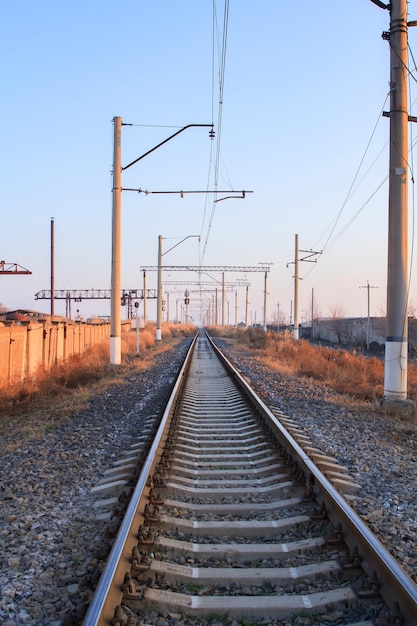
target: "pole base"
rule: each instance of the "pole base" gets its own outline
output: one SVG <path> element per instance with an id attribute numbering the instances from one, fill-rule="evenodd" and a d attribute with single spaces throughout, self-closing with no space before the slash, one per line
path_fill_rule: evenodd
<path id="1" fill-rule="evenodd" d="M 381 401 L 381 407 L 385 413 L 390 415 L 412 419 L 416 419 L 416 404 L 413 400 L 409 399 L 402 399 L 396 398 L 384 397 Z"/>
<path id="2" fill-rule="evenodd" d="M 121 337 L 110 336 L 110 365 L 121 365 Z"/>

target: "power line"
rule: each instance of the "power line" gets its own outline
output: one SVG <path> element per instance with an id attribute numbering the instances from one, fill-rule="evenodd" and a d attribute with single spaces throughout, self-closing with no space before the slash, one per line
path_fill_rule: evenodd
<path id="1" fill-rule="evenodd" d="M 365 158 L 367 154 L 377 128 L 380 122 L 382 112 L 389 96 L 388 93 L 385 98 L 383 106 L 378 115 L 378 118 L 375 124 L 360 162 L 352 181 L 343 203 L 334 221 L 334 223 L 323 247 L 322 250 L 325 251 L 334 232 L 336 227 L 347 204 L 353 193 L 353 188 L 363 164 Z"/>
<path id="2" fill-rule="evenodd" d="M 222 118 L 224 98 L 224 87 L 226 62 L 227 40 L 229 16 L 229 0 L 225 0 L 224 7 L 222 42 L 219 71 L 219 94 L 218 109 L 217 132 L 216 150 L 214 162 L 214 189 L 216 189 L 218 185 L 219 175 L 219 169 L 220 151 L 222 132 Z M 214 199 L 206 236 L 204 241 L 204 245 L 201 259 L 201 263 L 203 262 L 211 229 L 213 223 L 216 207 L 216 199 Z M 214 18 L 216 13 L 214 8 Z"/>

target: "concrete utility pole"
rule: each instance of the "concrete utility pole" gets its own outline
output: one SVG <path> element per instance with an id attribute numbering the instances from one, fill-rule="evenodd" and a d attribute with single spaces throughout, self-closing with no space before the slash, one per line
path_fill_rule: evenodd
<path id="1" fill-rule="evenodd" d="M 384 404 L 398 408 L 415 411 L 407 400 L 408 324 L 407 310 L 408 306 L 408 119 L 408 91 L 407 87 L 408 73 L 407 47 L 408 43 L 407 0 L 393 0 L 386 7 L 390 12 L 390 31 L 382 36 L 390 42 L 390 113 L 389 194 L 388 248 L 387 302 L 387 315 L 385 353 L 384 394 Z"/>
<path id="2" fill-rule="evenodd" d="M 163 237 L 159 234 L 158 241 L 158 254 L 157 277 L 157 312 L 156 335 L 156 341 L 161 341 L 162 337 L 162 312 L 163 302 L 162 279 L 162 257 L 181 244 L 186 240 L 190 238 L 196 238 L 200 239 L 200 235 L 189 235 L 183 238 L 177 243 L 163 253 L 162 250 L 162 243 Z M 187 318 L 188 316 L 188 307 L 187 305 L 186 310 Z M 187 301 L 185 304 L 188 305 Z"/>
<path id="3" fill-rule="evenodd" d="M 311 339 L 314 339 L 314 288 L 312 288 L 311 301 Z"/>
<path id="4" fill-rule="evenodd" d="M 144 295 L 143 310 L 143 314 L 144 326 L 146 326 L 147 322 L 147 307 L 146 288 L 146 271 L 143 271 L 143 291 Z"/>
<path id="5" fill-rule="evenodd" d="M 294 264 L 295 264 L 294 287 L 294 326 L 293 333 L 294 339 L 299 340 L 299 317 L 298 294 L 298 290 L 299 272 L 298 265 L 299 261 L 298 258 L 299 254 L 298 243 L 298 233 L 295 236 L 295 259 Z"/>
<path id="6" fill-rule="evenodd" d="M 161 327 L 162 325 L 162 235 L 158 235 L 158 260 L 157 283 L 157 309 L 156 332 L 156 341 L 161 341 L 162 337 Z"/>
<path id="7" fill-rule="evenodd" d="M 54 239 L 54 218 L 51 218 L 51 274 L 50 278 L 51 296 L 51 304 L 50 308 L 51 320 L 54 316 L 54 290 L 55 281 L 54 258 L 54 246 L 55 248 Z"/>
<path id="8" fill-rule="evenodd" d="M 169 325 L 170 319 L 170 296 L 169 292 L 166 292 L 166 320 Z"/>
<path id="9" fill-rule="evenodd" d="M 221 326 L 224 327 L 225 325 L 225 274 L 226 273 L 222 272 L 222 294 L 221 315 Z"/>
<path id="10" fill-rule="evenodd" d="M 112 220 L 112 254 L 111 287 L 112 294 L 111 307 L 110 364 L 121 364 L 121 303 L 119 298 L 121 278 L 120 273 L 121 243 L 121 177 L 122 171 L 126 170 L 189 128 L 198 126 L 211 127 L 210 138 L 214 138 L 213 124 L 188 124 L 146 152 L 124 167 L 121 164 L 121 134 L 122 122 L 121 117 L 113 117 L 114 131 L 113 185 Z M 125 191 L 134 191 L 140 193 L 149 193 L 144 190 L 125 188 Z M 253 193 L 241 191 L 243 199 L 247 193 Z"/>
<path id="11" fill-rule="evenodd" d="M 263 267 L 261 268 L 265 271 L 264 276 L 264 288 L 263 309 L 263 329 L 265 333 L 267 329 L 267 275 L 270 270 L 271 262 L 259 262 L 259 264 Z"/>
<path id="12" fill-rule="evenodd" d="M 299 261 L 308 262 L 312 262 L 314 263 L 318 261 L 312 257 L 322 253 L 309 250 L 311 251 L 303 250 L 299 251 L 298 240 L 298 233 L 295 236 L 295 258 L 294 263 L 295 267 L 294 284 L 294 326 L 293 333 L 294 339 L 299 339 L 299 311 L 298 288 L 298 281 L 300 280 L 299 273 Z M 303 252 L 307 255 L 302 258 L 299 258 L 299 252 Z M 290 321 L 291 324 L 291 318 Z"/>
<path id="13" fill-rule="evenodd" d="M 370 289 L 373 288 L 377 288 L 377 287 L 369 285 L 369 281 L 367 281 L 367 285 L 359 288 L 366 288 L 367 290 L 367 330 L 366 337 L 367 345 L 367 349 L 369 352 L 370 338 Z"/>
<path id="14" fill-rule="evenodd" d="M 121 364 L 121 303 L 120 299 L 121 283 L 120 267 L 121 211 L 121 132 L 122 121 L 120 116 L 113 119 L 114 127 L 114 147 L 113 170 L 113 187 L 112 210 L 112 254 L 111 277 L 111 317 L 110 340 L 110 363 L 116 365 Z"/>
<path id="15" fill-rule="evenodd" d="M 215 319 L 214 324 L 217 328 L 218 324 L 218 290 L 216 287 L 215 294 Z"/>

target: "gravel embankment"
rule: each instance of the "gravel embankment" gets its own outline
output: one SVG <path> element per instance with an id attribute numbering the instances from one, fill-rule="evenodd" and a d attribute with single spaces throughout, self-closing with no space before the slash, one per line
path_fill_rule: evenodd
<path id="1" fill-rule="evenodd" d="M 122 385 L 114 386 L 94 398 L 85 410 L 47 431 L 41 440 L 26 434 L 40 429 L 37 417 L 29 419 L 19 425 L 11 425 L 9 433 L 1 435 L 0 462 L 0 625 L 5 626 L 75 626 L 80 624 L 90 597 L 90 589 L 99 576 L 120 520 L 118 512 L 109 521 L 98 520 L 94 504 L 98 498 L 91 495 L 91 490 L 137 438 L 155 415 L 164 407 L 173 381 L 179 369 L 191 340 L 186 338 L 177 349 L 164 352 L 155 357 L 156 365 L 146 371 L 133 375 Z"/>
<path id="2" fill-rule="evenodd" d="M 416 472 L 417 450 L 417 425 L 413 420 L 385 415 L 368 407 L 348 402 L 344 397 L 311 381 L 286 377 L 271 371 L 247 351 L 239 351 L 219 339 L 218 345 L 269 407 L 276 407 L 296 422 L 308 435 L 315 446 L 325 453 L 335 457 L 346 467 L 362 488 L 350 504 L 399 561 L 412 579 L 417 583 L 417 487 Z"/>
<path id="3" fill-rule="evenodd" d="M 114 387 L 96 397 L 86 409 L 50 430 L 40 440 L 27 435 L 20 440 L 19 428 L 10 427 L 10 432 L 1 437 L 0 460 L 0 623 L 4 626 L 77 626 L 90 599 L 90 588 L 98 577 L 112 541 L 118 520 L 98 520 L 91 491 L 106 471 L 141 433 L 141 426 L 164 405 L 174 376 L 190 342 L 185 339 L 179 348 L 160 354 L 151 369 L 130 377 L 126 384 Z M 220 340 L 219 345 L 270 407 L 277 407 L 294 420 L 306 431 L 315 445 L 344 464 L 363 487 L 353 504 L 355 509 L 402 563 L 407 572 L 417 581 L 417 488 L 415 476 L 417 452 L 417 430 L 414 424 L 349 405 L 336 393 L 311 383 L 273 373 L 248 352 L 239 350 Z M 31 424 L 25 423 L 25 430 L 30 430 Z"/>

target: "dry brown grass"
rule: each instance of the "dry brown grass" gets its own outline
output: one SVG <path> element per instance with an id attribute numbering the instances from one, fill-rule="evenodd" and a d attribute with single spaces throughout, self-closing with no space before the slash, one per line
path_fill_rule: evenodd
<path id="1" fill-rule="evenodd" d="M 4 386 L 0 390 L 0 429 L 11 420 L 25 419 L 29 414 L 42 413 L 48 423 L 53 419 L 55 423 L 76 410 L 80 410 L 87 400 L 100 391 L 112 385 L 123 384 L 124 380 L 133 373 L 147 369 L 151 366 L 156 355 L 170 349 L 186 336 L 194 336 L 195 328 L 191 326 L 177 325 L 164 325 L 162 334 L 163 342 L 155 342 L 155 327 L 149 326 L 139 331 L 140 351 L 136 350 L 136 331 L 122 333 L 122 364 L 118 366 L 109 366 L 109 342 L 88 349 L 84 354 L 74 356 L 64 362 L 58 364 L 49 372 L 39 371 L 35 377 L 18 384 Z"/>
<path id="2" fill-rule="evenodd" d="M 369 358 L 345 350 L 315 346 L 304 340 L 294 341 L 292 334 L 265 333 L 262 329 L 254 328 L 247 329 L 225 329 L 213 331 L 217 336 L 221 336 L 241 346 L 245 346 L 257 355 L 258 359 L 272 369 L 284 374 L 302 376 L 311 379 L 347 396 L 355 401 L 376 403 L 382 399 L 384 388 L 384 362 L 374 357 Z M 408 397 L 417 402 L 417 364 L 409 363 L 408 370 Z"/>
<path id="3" fill-rule="evenodd" d="M 24 421 L 28 415 L 39 414 L 46 427 L 68 417 L 72 413 L 81 409 L 92 396 L 110 386 L 123 383 L 132 373 L 145 370 L 151 366 L 156 355 L 170 349 L 186 336 L 192 336 L 196 331 L 195 327 L 180 325 L 164 325 L 162 329 L 163 342 L 155 342 L 155 327 L 149 326 L 140 330 L 140 351 L 136 352 L 136 332 L 132 331 L 122 334 L 122 366 L 109 366 L 109 347 L 107 342 L 56 366 L 51 372 L 40 371 L 36 377 L 23 383 L 0 388 L 0 431 L 13 421 Z M 384 363 L 376 358 L 366 358 L 343 350 L 314 346 L 303 340 L 295 341 L 290 334 L 265 333 L 261 328 L 244 329 L 210 329 L 214 333 L 248 350 L 267 366 L 286 375 L 306 377 L 346 395 L 354 401 L 376 403 L 382 398 L 383 390 Z M 417 402 L 417 364 L 409 364 L 408 373 L 409 397 Z"/>

